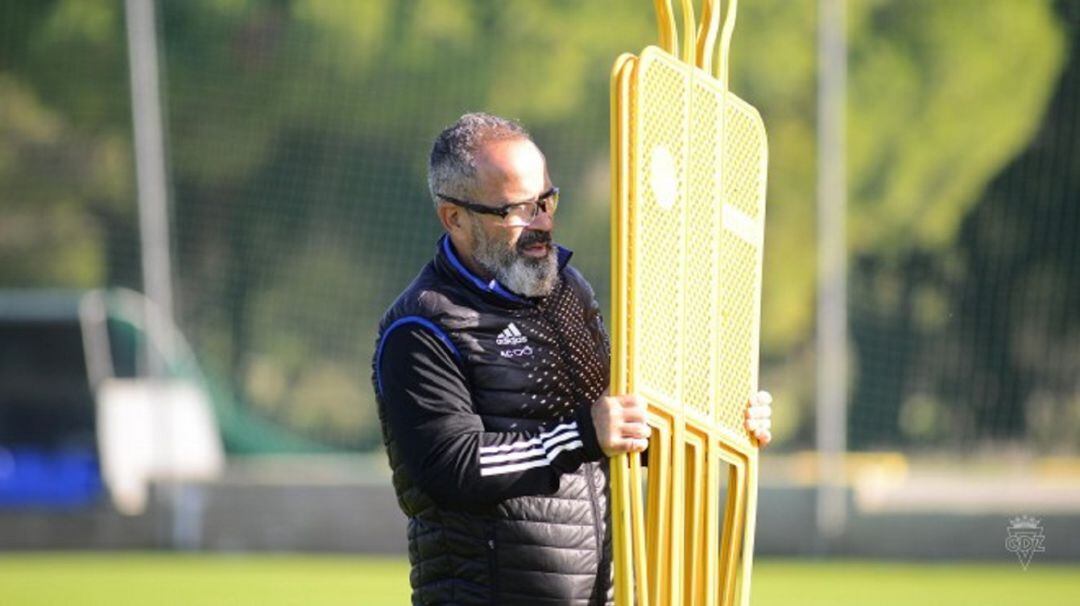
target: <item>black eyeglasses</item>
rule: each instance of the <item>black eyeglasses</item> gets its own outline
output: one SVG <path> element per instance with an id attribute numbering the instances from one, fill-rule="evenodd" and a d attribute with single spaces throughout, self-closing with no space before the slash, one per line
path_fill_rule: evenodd
<path id="1" fill-rule="evenodd" d="M 502 218 L 507 225 L 524 226 L 531 224 L 541 210 L 553 216 L 558 206 L 559 198 L 559 188 L 554 187 L 539 196 L 536 200 L 517 203 L 509 203 L 495 207 L 483 205 L 437 193 L 436 196 L 446 201 L 476 213 L 494 215 Z"/>

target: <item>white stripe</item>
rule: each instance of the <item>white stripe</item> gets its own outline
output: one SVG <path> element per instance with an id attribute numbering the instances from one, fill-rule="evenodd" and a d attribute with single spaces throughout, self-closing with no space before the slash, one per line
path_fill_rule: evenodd
<path id="1" fill-rule="evenodd" d="M 576 442 L 580 444 L 579 436 L 575 431 L 561 434 L 543 442 L 543 447 L 519 452 L 512 452 L 505 454 L 481 454 L 480 459 L 481 465 L 484 465 L 524 459 L 536 456 L 545 456 L 546 452 L 562 444 Z"/>
<path id="2" fill-rule="evenodd" d="M 560 425 L 547 432 L 542 432 L 538 437 L 527 440 L 502 445 L 490 446 L 482 446 L 478 449 L 480 454 L 487 454 L 521 449 L 536 445 L 560 433 L 572 433 L 577 436 L 577 429 L 576 422 Z"/>
<path id="3" fill-rule="evenodd" d="M 501 475 L 514 472 L 543 466 L 551 464 L 556 456 L 563 452 L 577 449 L 583 447 L 582 441 L 578 440 L 560 446 L 545 455 L 545 459 L 536 459 L 523 462 L 481 469 L 481 476 Z"/>
<path id="4" fill-rule="evenodd" d="M 563 431 L 563 430 L 570 429 L 576 432 L 577 428 L 576 421 L 568 423 L 557 426 L 551 430 L 546 432 L 541 432 L 540 436 L 543 440 L 547 438 Z"/>
<path id="5" fill-rule="evenodd" d="M 520 452 L 513 452 L 505 454 L 491 454 L 479 457 L 481 465 L 518 460 L 539 456 L 544 456 L 546 451 L 543 447 Z"/>
<path id="6" fill-rule="evenodd" d="M 543 444 L 545 449 L 549 449 L 558 444 L 579 438 L 579 434 L 575 431 L 571 432 L 567 432 L 556 436 L 550 439 L 544 440 Z"/>
<path id="7" fill-rule="evenodd" d="M 512 323 L 508 325 L 508 330 L 512 331 L 515 337 L 516 336 L 521 336 L 521 333 L 517 327 Z"/>
<path id="8" fill-rule="evenodd" d="M 530 447 L 542 443 L 541 438 L 531 438 L 533 439 L 503 445 L 480 447 L 479 450 L 480 454 L 484 454 L 502 452 Z"/>
<path id="9" fill-rule="evenodd" d="M 564 444 L 547 453 L 546 457 L 549 462 L 553 462 L 556 456 L 565 451 L 575 450 L 583 447 L 583 443 L 579 440 L 578 440 Z"/>
<path id="10" fill-rule="evenodd" d="M 523 463 L 513 464 L 489 468 L 481 468 L 481 476 L 499 475 L 532 468 L 548 465 L 548 461 L 545 459 L 528 461 Z"/>

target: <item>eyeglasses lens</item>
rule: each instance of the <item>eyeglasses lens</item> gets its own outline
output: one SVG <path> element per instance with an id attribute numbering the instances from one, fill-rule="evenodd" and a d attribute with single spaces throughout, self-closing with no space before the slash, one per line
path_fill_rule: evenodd
<path id="1" fill-rule="evenodd" d="M 534 220 L 541 210 L 551 215 L 555 213 L 558 203 L 559 195 L 557 191 L 552 193 L 536 202 L 526 203 L 515 205 L 510 209 L 507 218 L 507 223 L 527 225 Z"/>

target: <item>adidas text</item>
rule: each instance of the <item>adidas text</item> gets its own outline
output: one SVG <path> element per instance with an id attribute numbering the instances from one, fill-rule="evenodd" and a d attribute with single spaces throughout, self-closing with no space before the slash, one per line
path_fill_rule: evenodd
<path id="1" fill-rule="evenodd" d="M 497 337 L 496 342 L 499 346 L 518 345 L 525 344 L 528 340 L 526 336 L 521 333 L 514 323 L 510 323 Z"/>

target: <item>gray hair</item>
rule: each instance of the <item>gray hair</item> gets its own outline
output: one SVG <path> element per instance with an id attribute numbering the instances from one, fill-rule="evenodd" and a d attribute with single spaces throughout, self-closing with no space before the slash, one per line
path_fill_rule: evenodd
<path id="1" fill-rule="evenodd" d="M 523 138 L 531 141 L 531 137 L 522 125 L 515 121 L 490 114 L 477 112 L 465 114 L 441 132 L 435 140 L 429 157 L 428 172 L 429 191 L 436 206 L 441 202 L 437 194 L 466 198 L 472 195 L 472 187 L 476 172 L 475 152 L 487 142 Z"/>

